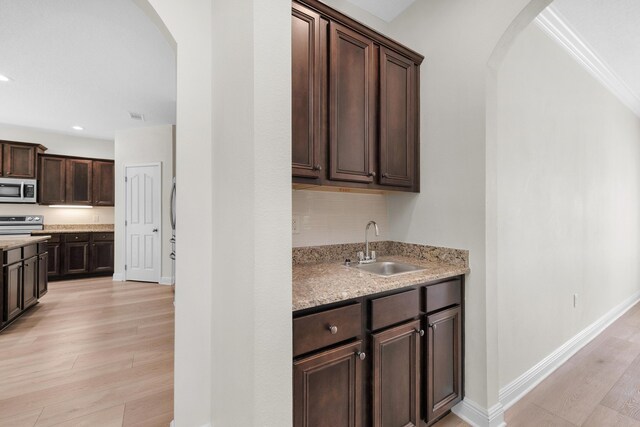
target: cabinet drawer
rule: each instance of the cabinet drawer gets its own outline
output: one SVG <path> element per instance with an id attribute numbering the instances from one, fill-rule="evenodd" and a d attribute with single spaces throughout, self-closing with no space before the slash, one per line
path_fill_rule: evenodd
<path id="1" fill-rule="evenodd" d="M 93 232 L 92 235 L 93 241 L 113 241 L 114 239 L 114 233 L 112 232 Z"/>
<path id="2" fill-rule="evenodd" d="M 426 311 L 429 313 L 452 305 L 461 304 L 461 281 L 457 279 L 426 287 Z"/>
<path id="3" fill-rule="evenodd" d="M 90 233 L 69 233 L 65 235 L 65 241 L 68 242 L 87 242 L 89 241 Z"/>
<path id="4" fill-rule="evenodd" d="M 12 264 L 21 260 L 22 258 L 22 248 L 16 248 L 4 252 L 4 257 L 3 261 L 4 265 Z"/>
<path id="5" fill-rule="evenodd" d="M 50 239 L 47 241 L 50 243 L 57 243 L 61 241 L 61 234 L 53 234 L 53 233 L 49 235 L 51 236 Z"/>
<path id="6" fill-rule="evenodd" d="M 420 304 L 419 294 L 417 289 L 411 290 L 392 295 L 371 300 L 371 323 L 370 328 L 374 331 L 415 317 L 419 315 L 419 302 Z"/>
<path id="7" fill-rule="evenodd" d="M 293 357 L 306 353 L 343 341 L 350 339 L 359 335 L 361 331 L 361 303 L 356 303 L 348 306 L 325 311 L 318 313 L 300 317 L 293 320 Z"/>
<path id="8" fill-rule="evenodd" d="M 25 246 L 23 249 L 23 258 L 30 258 L 38 254 L 37 248 L 37 244 L 33 244 L 31 245 Z"/>

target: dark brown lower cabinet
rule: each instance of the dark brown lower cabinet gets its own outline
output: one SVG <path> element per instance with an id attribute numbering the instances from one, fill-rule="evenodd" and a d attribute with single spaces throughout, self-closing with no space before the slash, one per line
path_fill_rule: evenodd
<path id="1" fill-rule="evenodd" d="M 427 316 L 428 332 L 426 346 L 428 365 L 426 369 L 426 386 L 427 390 L 426 409 L 426 414 L 428 422 L 435 420 L 444 414 L 462 399 L 462 371 L 461 348 L 462 343 L 461 332 L 461 309 L 459 305 L 455 307 Z"/>
<path id="2" fill-rule="evenodd" d="M 38 287 L 38 299 L 45 295 L 48 291 L 48 281 L 49 255 L 47 251 L 38 255 L 38 281 L 37 279 Z"/>
<path id="3" fill-rule="evenodd" d="M 373 343 L 372 357 L 373 363 L 373 427 L 409 427 L 418 426 L 420 421 L 420 378 L 421 360 L 420 335 L 421 329 L 419 320 L 415 320 L 393 328 L 372 335 Z"/>
<path id="4" fill-rule="evenodd" d="M 96 241 L 92 244 L 91 251 L 92 256 L 91 267 L 91 272 L 101 273 L 102 272 L 112 272 L 114 268 L 114 241 Z"/>
<path id="5" fill-rule="evenodd" d="M 293 385 L 294 391 L 293 414 L 295 427 L 361 427 L 361 422 L 362 366 L 362 341 L 357 342 L 326 351 L 295 361 L 293 365 Z"/>
<path id="6" fill-rule="evenodd" d="M 38 274 L 37 267 L 38 257 L 34 256 L 23 261 L 23 310 L 35 304 L 38 299 Z"/>
<path id="7" fill-rule="evenodd" d="M 311 308 L 293 313 L 293 411 L 295 427 L 328 426 L 423 427 L 432 425 L 463 399 L 463 336 L 462 325 L 464 301 L 464 276 L 456 277 L 403 288 L 393 291 L 369 295 L 335 304 Z"/>
<path id="8" fill-rule="evenodd" d="M 22 262 L 19 262 L 5 267 L 5 287 L 4 291 L 5 297 L 5 303 L 3 321 L 7 322 L 13 319 L 21 313 L 23 309 L 22 302 L 22 285 L 23 281 L 22 268 L 23 270 Z"/>
<path id="9" fill-rule="evenodd" d="M 89 260 L 89 248 L 90 244 L 87 240 L 86 242 L 66 242 L 64 246 L 64 265 L 62 273 L 64 275 L 79 274 L 88 273 L 90 269 Z"/>

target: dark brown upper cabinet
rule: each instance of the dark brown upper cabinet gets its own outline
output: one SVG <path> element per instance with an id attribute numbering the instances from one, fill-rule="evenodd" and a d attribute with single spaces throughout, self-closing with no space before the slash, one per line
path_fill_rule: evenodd
<path id="1" fill-rule="evenodd" d="M 373 157 L 374 144 L 375 93 L 374 44 L 372 40 L 336 22 L 330 22 L 330 95 L 329 100 L 330 122 L 330 138 L 329 142 L 330 162 L 330 179 L 335 180 L 371 183 L 375 175 Z"/>
<path id="2" fill-rule="evenodd" d="M 91 160 L 79 159 L 66 159 L 66 203 L 78 205 L 93 205 L 93 175 L 92 170 L 93 163 Z"/>
<path id="3" fill-rule="evenodd" d="M 415 80 L 415 64 L 407 58 L 381 46 L 380 54 L 380 184 L 393 186 L 412 187 L 415 179 L 414 171 L 416 160 L 415 116 L 414 112 L 416 95 Z"/>
<path id="4" fill-rule="evenodd" d="M 70 157 L 64 156 L 46 156 L 40 156 L 39 204 L 59 204 L 105 206 L 114 206 L 114 161 Z"/>
<path id="5" fill-rule="evenodd" d="M 64 204 L 66 201 L 65 193 L 66 189 L 66 159 L 58 157 L 40 156 L 39 200 L 40 204 Z"/>
<path id="6" fill-rule="evenodd" d="M 292 5 L 292 172 L 294 184 L 305 184 L 379 190 L 419 191 L 419 87 L 420 65 L 424 58 L 419 54 L 316 0 L 296 0 Z"/>
<path id="7" fill-rule="evenodd" d="M 115 197 L 114 188 L 114 179 L 115 167 L 114 162 L 106 161 L 93 161 L 93 203 L 94 206 L 114 206 Z"/>
<path id="8" fill-rule="evenodd" d="M 292 116 L 292 172 L 294 176 L 313 178 L 318 178 L 322 168 L 320 164 L 320 93 L 321 85 L 320 48 L 320 18 L 319 14 L 303 6 L 293 3 L 292 11 L 292 107 L 295 112 Z"/>
<path id="9" fill-rule="evenodd" d="M 36 178 L 36 157 L 39 152 L 43 152 L 46 148 L 36 144 L 21 143 L 8 141 L 0 141 L 0 150 L 2 153 L 0 156 L 0 176 L 15 178 L 21 178 L 32 179 Z"/>

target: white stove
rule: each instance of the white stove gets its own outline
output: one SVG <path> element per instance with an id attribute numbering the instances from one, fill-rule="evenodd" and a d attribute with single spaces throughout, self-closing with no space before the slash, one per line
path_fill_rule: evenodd
<path id="1" fill-rule="evenodd" d="M 17 216 L 0 216 L 0 235 L 30 235 L 32 231 L 43 230 L 43 224 L 44 220 L 42 215 L 19 215 Z"/>

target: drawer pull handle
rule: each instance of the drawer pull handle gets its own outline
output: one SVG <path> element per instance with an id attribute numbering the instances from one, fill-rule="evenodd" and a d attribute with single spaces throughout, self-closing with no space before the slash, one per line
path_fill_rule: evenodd
<path id="1" fill-rule="evenodd" d="M 365 360 L 366 356 L 367 355 L 363 352 L 360 351 L 356 352 L 356 356 L 361 360 Z"/>
<path id="2" fill-rule="evenodd" d="M 330 325 L 328 328 L 328 329 L 332 335 L 333 335 L 337 334 L 338 330 L 337 326 L 333 325 Z"/>
<path id="3" fill-rule="evenodd" d="M 417 333 L 422 337 L 422 335 L 423 337 L 425 333 L 424 330 L 416 328 L 415 331 Z"/>

